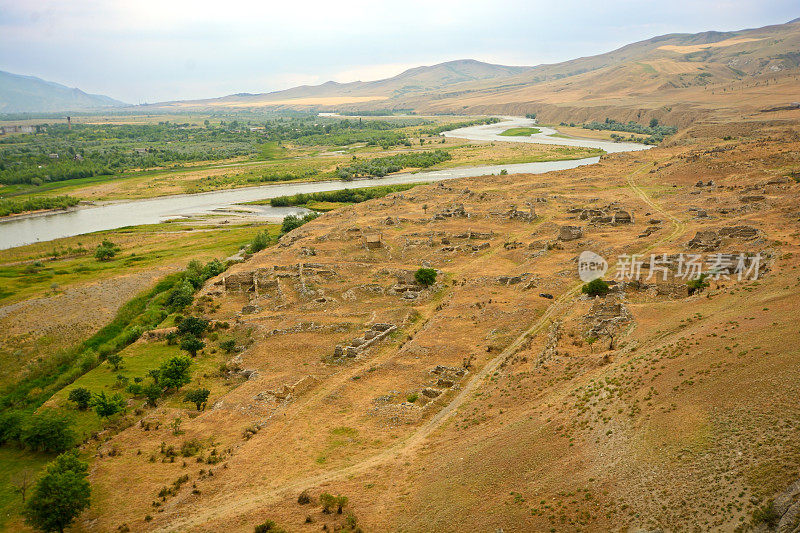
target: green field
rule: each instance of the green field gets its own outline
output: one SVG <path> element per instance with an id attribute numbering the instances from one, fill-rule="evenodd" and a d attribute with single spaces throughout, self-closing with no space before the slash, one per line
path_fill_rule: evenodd
<path id="1" fill-rule="evenodd" d="M 542 132 L 538 128 L 523 127 L 511 128 L 499 134 L 505 136 L 528 136 Z"/>

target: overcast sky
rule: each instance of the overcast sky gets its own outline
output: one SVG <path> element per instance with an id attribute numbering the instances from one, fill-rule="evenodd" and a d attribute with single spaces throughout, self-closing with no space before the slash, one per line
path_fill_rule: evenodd
<path id="1" fill-rule="evenodd" d="M 605 52 L 634 41 L 672 32 L 726 31 L 782 23 L 800 16 L 798 0 L 741 0 L 719 1 L 687 0 L 611 0 L 584 2 L 569 0 L 457 0 L 335 1 L 155 0 L 0 0 L 0 70 L 35 76 L 134 103 L 221 96 L 238 92 L 266 92 L 304 84 L 316 84 L 332 79 L 338 81 L 370 80 L 391 76 L 409 67 L 465 58 L 512 65 L 536 65 Z"/>

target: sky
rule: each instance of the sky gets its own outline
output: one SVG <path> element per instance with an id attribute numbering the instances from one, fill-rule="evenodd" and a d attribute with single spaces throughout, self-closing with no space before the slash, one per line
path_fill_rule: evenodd
<path id="1" fill-rule="evenodd" d="M 177 0 L 0 0 L 0 70 L 38 77 L 136 104 L 171 100 L 215 97 L 242 92 L 259 93 L 333 80 L 341 82 L 386 78 L 412 67 L 465 58 L 510 65 L 538 65 L 606 52 L 635 41 L 667 33 L 692 33 L 710 30 L 727 31 L 782 23 L 800 17 L 798 0 L 740 0 L 718 1 L 690 0 L 613 0 L 582 2 L 571 0 L 428 0 L 372 1 Z"/>

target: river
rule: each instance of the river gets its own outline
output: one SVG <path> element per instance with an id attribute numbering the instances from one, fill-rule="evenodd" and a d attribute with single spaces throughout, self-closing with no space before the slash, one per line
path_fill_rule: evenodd
<path id="1" fill-rule="evenodd" d="M 193 194 L 175 195 L 139 200 L 113 202 L 95 206 L 7 219 L 0 222 L 0 250 L 37 242 L 129 226 L 158 223 L 168 219 L 202 214 L 223 213 L 239 204 L 278 196 L 395 184 L 433 182 L 457 178 L 498 174 L 503 170 L 513 173 L 541 173 L 572 168 L 598 162 L 598 157 L 574 160 L 466 167 L 411 173 L 400 173 L 382 178 L 366 179 L 349 182 L 325 181 L 268 185 L 224 190 Z M 537 126 L 543 132 L 527 137 L 505 137 L 498 134 L 511 127 L 533 127 L 535 121 L 516 117 L 504 117 L 505 121 L 495 124 L 469 127 L 445 132 L 445 136 L 479 141 L 522 142 L 600 148 L 609 152 L 642 150 L 650 147 L 641 144 L 612 142 L 582 139 L 566 139 L 549 137 L 555 130 Z M 270 206 L 248 206 L 267 219 L 278 220 L 289 214 L 303 213 L 303 208 L 274 208 Z"/>

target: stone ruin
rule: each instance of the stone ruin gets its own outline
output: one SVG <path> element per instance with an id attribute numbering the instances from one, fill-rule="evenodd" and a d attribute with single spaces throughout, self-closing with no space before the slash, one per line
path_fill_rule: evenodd
<path id="1" fill-rule="evenodd" d="M 260 294 L 275 291 L 280 291 L 279 279 L 285 279 L 296 278 L 302 281 L 305 276 L 319 276 L 325 278 L 332 278 L 336 276 L 336 271 L 332 267 L 316 263 L 300 263 L 293 265 L 277 265 L 266 268 L 260 268 L 250 271 L 231 272 L 223 276 L 216 284 L 222 285 L 227 292 L 239 292 Z"/>
<path id="2" fill-rule="evenodd" d="M 627 307 L 622 300 L 611 296 L 603 298 L 598 296 L 594 299 L 593 304 L 588 314 L 584 317 L 584 321 L 587 325 L 586 337 L 601 337 L 607 334 L 607 329 L 619 328 L 624 325 L 632 322 L 632 316 Z"/>
<path id="3" fill-rule="evenodd" d="M 272 398 L 278 401 L 289 401 L 295 397 L 300 395 L 306 391 L 312 388 L 319 383 L 318 379 L 310 375 L 307 375 L 292 385 L 285 384 L 278 389 L 264 391 L 256 395 L 254 399 L 261 400 Z"/>
<path id="4" fill-rule="evenodd" d="M 350 357 L 354 358 L 361 354 L 368 348 L 390 334 L 398 328 L 394 324 L 384 323 L 375 323 L 361 336 L 350 341 L 349 345 L 337 345 L 334 350 L 333 358 Z"/>
<path id="5" fill-rule="evenodd" d="M 382 238 L 381 234 L 377 233 L 370 234 L 364 234 L 364 245 L 368 250 L 372 250 L 379 249 L 383 247 Z"/>
<path id="6" fill-rule="evenodd" d="M 557 239 L 564 241 L 570 241 L 579 239 L 583 237 L 583 229 L 579 226 L 565 225 L 560 227 L 559 233 Z"/>
<path id="7" fill-rule="evenodd" d="M 469 215 L 462 204 L 454 204 L 447 207 L 438 212 L 433 216 L 433 220 L 443 220 L 449 218 L 469 218 Z"/>
<path id="8" fill-rule="evenodd" d="M 742 225 L 724 227 L 718 230 L 710 230 L 698 231 L 695 236 L 686 244 L 689 249 L 709 252 L 717 249 L 722 244 L 722 238 L 730 238 L 751 241 L 755 239 L 759 236 L 759 231 L 756 227 Z"/>
<path id="9" fill-rule="evenodd" d="M 550 326 L 547 339 L 545 345 L 540 354 L 537 360 L 536 366 L 540 366 L 558 354 L 557 347 L 562 335 L 561 321 L 556 319 Z"/>
<path id="10" fill-rule="evenodd" d="M 619 208 L 616 202 L 606 206 L 595 208 L 583 208 L 577 207 L 569 209 L 567 212 L 573 215 L 578 215 L 579 220 L 584 220 L 593 225 L 625 225 L 634 223 L 634 218 L 632 213 Z"/>

